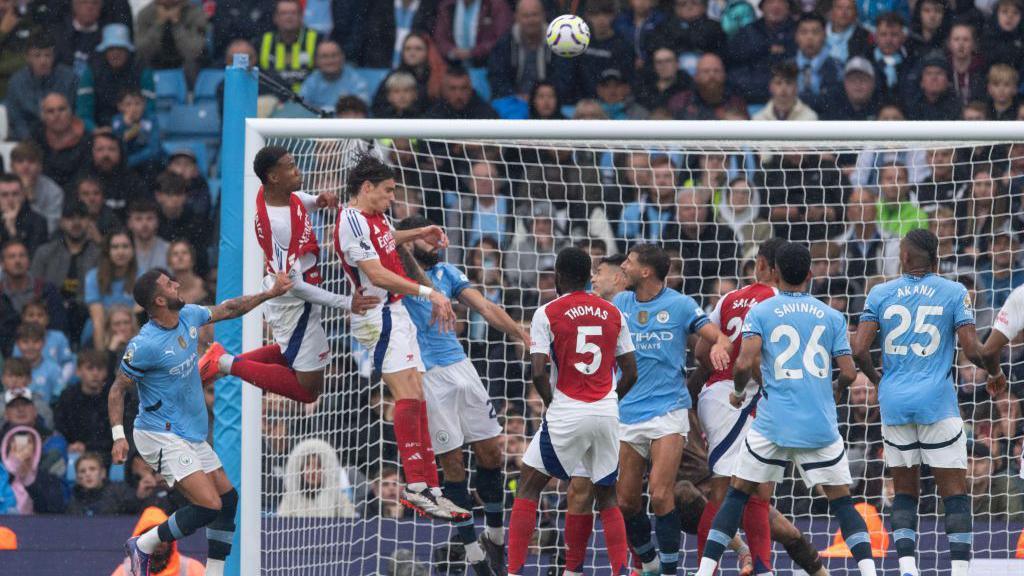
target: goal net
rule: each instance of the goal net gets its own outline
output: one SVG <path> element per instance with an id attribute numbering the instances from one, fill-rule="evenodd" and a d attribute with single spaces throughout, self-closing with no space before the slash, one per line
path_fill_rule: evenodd
<path id="1" fill-rule="evenodd" d="M 683 138 L 621 139 L 574 135 L 577 122 L 551 140 L 552 131 L 531 123 L 488 125 L 489 138 L 445 138 L 435 129 L 419 136 L 408 126 L 388 132 L 383 124 L 361 124 L 363 138 L 346 137 L 346 122 L 317 121 L 316 128 L 300 138 L 306 123 L 272 131 L 273 121 L 259 124 L 260 138 L 249 138 L 249 161 L 259 145 L 280 144 L 291 150 L 303 174 L 305 192 L 344 194 L 347 171 L 360 153 L 378 154 L 397 170 L 398 190 L 389 215 L 395 221 L 417 213 L 444 227 L 452 243 L 442 258 L 464 270 L 475 288 L 527 326 L 536 307 L 556 297 L 553 268 L 556 251 L 573 243 L 590 251 L 596 262 L 640 242 L 660 243 L 673 257 L 668 285 L 693 297 L 709 312 L 723 294 L 750 281 L 758 242 L 775 235 L 809 245 L 813 260 L 813 294 L 844 313 L 854 331 L 869 288 L 899 274 L 898 239 L 912 228 L 929 228 L 939 236 L 939 273 L 968 287 L 975 303 L 979 335 L 983 338 L 1011 289 L 1024 282 L 1018 240 L 1024 224 L 1020 205 L 1024 170 L 1024 144 L 987 139 L 965 141 L 938 134 L 931 140 L 873 137 L 847 141 L 838 128 L 831 138 L 765 139 L 752 123 L 728 140 Z M 470 574 L 452 526 L 411 517 L 397 502 L 400 469 L 392 424 L 393 403 L 373 371 L 371 356 L 350 337 L 345 313 L 326 309 L 324 319 L 333 354 L 323 397 L 311 407 L 264 394 L 258 424 L 247 414 L 246 433 L 260 433 L 262 453 L 242 455 L 259 470 L 260 510 L 249 510 L 243 530 L 260 529 L 258 563 L 263 574 Z M 984 391 L 985 376 L 959 355 L 953 371 L 970 448 L 969 489 L 973 498 L 975 559 L 1012 559 L 1024 524 L 1024 481 L 1019 477 L 1022 442 L 1020 348 L 1015 341 L 1003 359 L 1012 392 L 993 400 Z M 460 309 L 457 335 L 489 391 L 503 429 L 506 524 L 522 456 L 541 419 L 544 406 L 531 388 L 523 352 L 474 312 Z M 888 518 L 894 491 L 884 469 L 876 391 L 861 377 L 843 397 L 837 411 L 854 478 L 853 493 L 868 519 L 885 574 L 896 569 Z M 791 468 L 775 492 L 774 505 L 807 535 L 833 573 L 856 568 L 836 539 L 839 525 L 829 517 L 824 495 L 808 491 Z M 561 574 L 567 484 L 551 483 L 542 498 L 527 574 Z M 940 499 L 927 472 L 922 487 L 918 545 L 923 572 L 949 573 Z M 699 513 L 701 504 L 683 482 L 706 491 L 709 477 L 704 440 L 698 428 L 690 435 L 679 476 L 683 515 Z M 322 211 L 313 216 L 322 251 L 323 288 L 350 293 L 332 243 L 335 211 Z M 587 555 L 586 573 L 609 574 L 599 521 Z M 685 533 L 679 570 L 694 570 L 698 563 L 695 535 Z M 779 574 L 798 573 L 781 546 L 774 546 Z M 261 255 L 246 254 L 246 277 L 258 279 Z M 725 573 L 735 573 L 736 553 L 724 558 Z M 246 321 L 246 333 L 260 332 L 259 316 Z M 514 139 L 502 139 L 503 127 L 516 126 Z M 477 500 L 476 519 L 482 528 L 483 512 Z M 466 453 L 472 490 L 474 464 Z"/>

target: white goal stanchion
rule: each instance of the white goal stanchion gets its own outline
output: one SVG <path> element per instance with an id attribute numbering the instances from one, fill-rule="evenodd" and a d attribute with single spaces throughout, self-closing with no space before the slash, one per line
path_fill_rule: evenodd
<path id="1" fill-rule="evenodd" d="M 940 238 L 940 273 L 968 285 L 976 304 L 979 334 L 984 336 L 1009 289 L 1024 282 L 1018 239 L 1024 227 L 1024 123 L 938 123 L 498 121 L 250 119 L 246 122 L 244 262 L 221 262 L 221 266 L 242 265 L 245 293 L 260 291 L 264 260 L 252 230 L 258 181 L 251 168 L 257 150 L 270 143 L 288 147 L 304 175 L 303 192 L 336 192 L 344 203 L 346 174 L 360 153 L 373 153 L 395 167 L 399 189 L 391 211 L 393 220 L 420 213 L 445 227 L 453 243 L 443 259 L 466 271 L 473 285 L 527 324 L 536 306 L 552 298 L 554 252 L 569 243 L 584 246 L 595 255 L 621 253 L 635 242 L 660 242 L 674 259 L 669 284 L 696 298 L 709 311 L 724 292 L 748 280 L 757 242 L 776 234 L 810 245 L 814 262 L 813 293 L 846 314 L 854 327 L 869 287 L 898 274 L 898 234 L 915 227 L 930 227 Z M 450 526 L 404 516 L 397 502 L 397 452 L 389 420 L 392 407 L 382 384 L 372 378 L 367 354 L 349 336 L 344 313 L 325 309 L 324 320 L 333 353 L 323 397 L 310 407 L 267 395 L 247 384 L 243 391 L 241 574 L 457 574 L 466 569 Z M 952 367 L 972 452 L 969 483 L 974 503 L 975 556 L 991 564 L 1010 563 L 1024 524 L 1024 480 L 1019 479 L 1022 436 L 1019 363 L 1024 347 L 1013 345 L 1004 360 L 1014 394 L 992 402 L 984 393 L 984 378 L 961 360 Z M 517 350 L 477 315 L 461 311 L 458 335 L 492 396 L 502 425 L 506 467 L 506 524 L 515 484 L 516 464 L 541 417 L 542 406 L 527 384 L 528 371 Z M 885 521 L 893 494 L 881 461 L 882 445 L 874 390 L 857 383 L 839 407 L 840 428 L 848 443 L 856 499 Z M 829 519 L 822 496 L 807 492 L 791 470 L 776 491 L 775 505 L 823 552 L 832 544 L 839 525 Z M 527 564 L 529 574 L 559 574 L 566 485 L 550 486 L 541 503 L 540 529 Z M 933 484 L 923 484 L 919 563 L 930 573 L 949 573 L 945 534 Z M 321 248 L 323 288 L 349 293 L 333 244 L 334 210 L 313 216 Z M 708 480 L 699 434 L 693 434 L 679 478 L 700 486 Z M 243 348 L 249 350 L 268 342 L 262 317 L 254 312 L 243 319 Z M 599 526 L 587 560 L 587 573 L 608 574 Z M 695 538 L 686 534 L 679 570 L 696 568 Z M 826 566 L 843 571 L 842 546 L 829 551 Z M 775 546 L 778 573 L 791 573 L 785 551 Z M 892 550 L 881 565 L 896 567 Z"/>

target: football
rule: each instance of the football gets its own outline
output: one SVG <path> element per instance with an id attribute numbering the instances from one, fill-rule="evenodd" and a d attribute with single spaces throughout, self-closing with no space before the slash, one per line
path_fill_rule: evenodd
<path id="1" fill-rule="evenodd" d="M 589 28 L 583 19 L 578 16 L 567 14 L 556 18 L 549 24 L 546 34 L 547 44 L 555 55 L 567 58 L 575 57 L 584 53 L 589 45 L 590 37 Z"/>

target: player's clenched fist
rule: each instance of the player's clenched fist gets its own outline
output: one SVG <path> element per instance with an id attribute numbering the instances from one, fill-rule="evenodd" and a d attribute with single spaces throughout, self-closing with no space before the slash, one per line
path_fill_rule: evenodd
<path id="1" fill-rule="evenodd" d="M 113 463 L 118 464 L 125 463 L 129 449 L 129 445 L 126 439 L 120 438 L 114 442 L 111 452 Z"/>
<path id="2" fill-rule="evenodd" d="M 268 294 L 271 298 L 283 295 L 284 294 L 291 290 L 294 284 L 292 280 L 286 272 L 279 272 L 275 274 L 275 280 L 273 286 L 268 290 Z"/>

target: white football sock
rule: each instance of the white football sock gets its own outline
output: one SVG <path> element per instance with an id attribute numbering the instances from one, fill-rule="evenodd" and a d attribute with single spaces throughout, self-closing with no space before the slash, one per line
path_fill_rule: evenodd
<path id="1" fill-rule="evenodd" d="M 223 576 L 224 572 L 224 568 L 225 560 L 220 560 L 208 559 L 206 564 L 205 571 L 205 576 Z"/>
<path id="2" fill-rule="evenodd" d="M 876 576 L 876 569 L 875 564 L 873 559 L 869 558 L 858 562 L 858 566 L 861 576 Z"/>
<path id="3" fill-rule="evenodd" d="M 505 537 L 504 527 L 499 527 L 485 526 L 485 531 L 489 540 L 493 543 L 499 545 L 504 545 Z"/>
<path id="4" fill-rule="evenodd" d="M 951 565 L 952 569 L 951 576 L 968 576 L 969 572 L 969 561 L 959 560 L 952 560 Z"/>
<path id="5" fill-rule="evenodd" d="M 696 576 L 714 576 L 718 562 L 706 557 L 701 557 L 700 564 Z"/>
<path id="6" fill-rule="evenodd" d="M 651 562 L 642 562 L 642 572 L 651 572 L 658 573 L 660 570 L 660 564 L 659 560 L 656 556 Z"/>
<path id="7" fill-rule="evenodd" d="M 485 554 L 478 542 L 474 542 L 469 544 L 465 544 L 464 547 L 467 561 L 471 564 L 475 564 L 484 560 L 485 560 Z"/>
<path id="8" fill-rule="evenodd" d="M 152 554 L 156 548 L 160 543 L 160 539 L 158 533 L 158 527 L 154 527 L 143 534 L 142 534 L 137 542 L 137 546 L 143 553 Z"/>
<path id="9" fill-rule="evenodd" d="M 913 576 L 920 576 L 916 564 L 916 560 L 914 556 L 899 557 L 899 564 L 900 576 L 904 576 L 908 575 Z"/>

